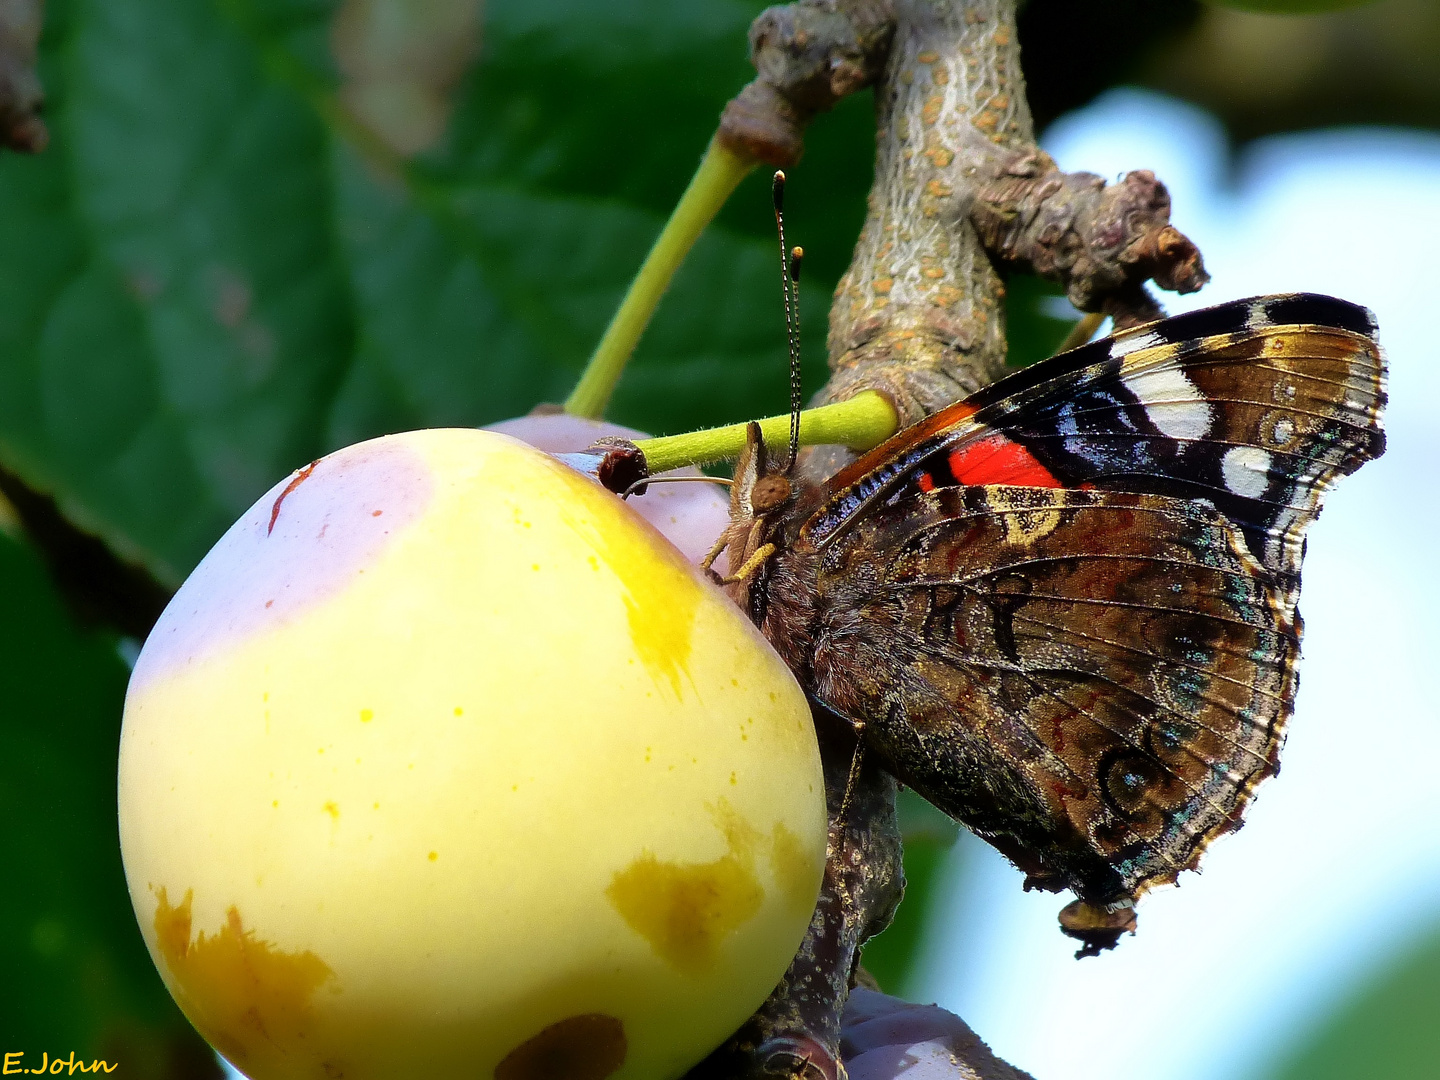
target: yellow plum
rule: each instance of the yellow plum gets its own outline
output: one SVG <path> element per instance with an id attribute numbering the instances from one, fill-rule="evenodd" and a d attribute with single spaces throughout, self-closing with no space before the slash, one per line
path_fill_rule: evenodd
<path id="1" fill-rule="evenodd" d="M 133 902 L 156 966 L 189 1019 L 248 1077 L 380 1080 L 466 1076 L 514 1080 L 677 1077 L 717 1045 L 767 997 L 795 953 L 814 909 L 825 854 L 825 812 L 818 754 L 805 698 L 788 670 L 740 612 L 677 551 L 614 496 L 545 455 L 502 434 L 433 429 L 376 439 L 332 454 L 282 481 L 228 531 L 177 594 L 142 649 L 127 696 L 119 765 L 120 837 Z"/>

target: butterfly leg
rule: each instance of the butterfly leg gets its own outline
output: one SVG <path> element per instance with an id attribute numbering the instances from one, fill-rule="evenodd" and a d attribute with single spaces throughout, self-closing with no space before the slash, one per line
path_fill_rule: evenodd
<path id="1" fill-rule="evenodd" d="M 855 737 L 855 745 L 852 755 L 850 768 L 843 797 L 835 817 L 837 831 L 843 832 L 854 792 L 863 766 L 865 745 L 864 741 L 865 725 L 862 721 L 851 721 Z"/>
<path id="2" fill-rule="evenodd" d="M 904 888 L 900 839 L 895 811 L 896 782 L 867 755 L 856 768 L 855 740 L 850 725 L 817 710 L 816 719 L 830 815 L 827 860 L 817 905 L 804 941 L 776 990 L 736 1034 L 690 1073 L 686 1080 L 725 1080 L 783 1078 L 787 1080 L 844 1080 L 846 1074 L 841 1059 L 841 1015 L 857 975 L 861 944 L 888 925 Z M 839 812 L 849 799 L 844 821 Z"/>
<path id="3" fill-rule="evenodd" d="M 728 546 L 730 542 L 730 530 L 726 529 L 721 534 L 706 556 L 702 559 L 699 565 L 702 571 L 709 572 L 717 558 Z"/>
<path id="4" fill-rule="evenodd" d="M 776 545 L 772 543 L 766 543 L 756 550 L 735 573 L 722 579 L 722 584 L 732 584 L 745 581 L 759 569 L 777 550 Z"/>

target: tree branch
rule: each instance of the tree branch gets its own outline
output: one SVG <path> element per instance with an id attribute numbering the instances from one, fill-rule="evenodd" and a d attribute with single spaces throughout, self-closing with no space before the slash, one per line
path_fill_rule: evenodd
<path id="1" fill-rule="evenodd" d="M 857 778 L 842 822 L 839 811 L 846 797 L 856 742 L 847 723 L 815 708 L 830 820 L 826 867 L 819 901 L 802 947 L 774 993 L 738 1033 L 689 1074 L 688 1080 L 723 1080 L 750 1075 L 836 1080 L 845 1075 L 840 1063 L 842 1010 L 856 975 L 862 943 L 888 926 L 903 891 L 902 849 L 895 808 L 896 781 L 874 764 L 864 764 Z"/>
<path id="2" fill-rule="evenodd" d="M 1111 311 L 1124 322 L 1158 312 L 1141 287 L 1151 276 L 1163 287 L 1191 291 L 1206 280 L 1197 249 L 1168 223 L 1169 195 L 1150 173 L 1133 173 L 1114 186 L 1090 174 L 1065 174 L 1036 146 L 1019 63 L 1014 0 L 970 0 L 966 3 L 895 0 L 896 27 L 882 87 L 877 88 L 877 158 L 867 220 L 831 311 L 829 350 L 833 376 L 821 397 L 832 401 L 868 389 L 879 390 L 895 403 L 903 424 L 912 423 L 1000 376 L 1005 362 L 1004 273 L 1027 269 L 1063 283 L 1082 310 Z"/>
<path id="3" fill-rule="evenodd" d="M 815 115 L 833 107 L 840 99 L 873 84 L 883 72 L 893 29 L 893 0 L 802 0 L 794 4 L 766 9 L 752 24 L 749 35 L 751 59 L 758 74 L 724 109 L 717 138 L 733 152 L 779 167 L 794 165 L 803 153 L 803 132 Z"/>

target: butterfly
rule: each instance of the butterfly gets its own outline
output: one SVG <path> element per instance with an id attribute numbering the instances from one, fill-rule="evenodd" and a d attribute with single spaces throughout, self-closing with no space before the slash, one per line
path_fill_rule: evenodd
<path id="1" fill-rule="evenodd" d="M 1060 914 L 1061 928 L 1093 956 L 1135 929 L 1135 901 L 1193 868 L 1214 839 L 1238 828 L 1258 785 L 1276 773 L 1295 695 L 1302 623 L 1297 608 L 1306 531 L 1333 482 L 1384 452 L 1385 368 L 1372 315 L 1361 306 L 1317 294 L 1245 299 L 1135 327 L 1026 368 L 902 431 L 822 484 L 803 484 L 769 454 L 754 425 L 732 489 L 728 586 L 818 705 L 851 724 L 862 748 L 901 781 L 996 847 L 1026 874 L 1026 887 L 1076 893 Z"/>

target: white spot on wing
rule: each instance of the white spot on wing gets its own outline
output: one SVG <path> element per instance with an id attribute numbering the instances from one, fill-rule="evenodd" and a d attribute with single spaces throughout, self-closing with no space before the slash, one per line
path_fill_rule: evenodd
<path id="1" fill-rule="evenodd" d="M 1234 493 L 1243 497 L 1258 498 L 1263 495 L 1269 484 L 1268 472 L 1271 459 L 1269 453 L 1257 447 L 1249 446 L 1235 446 L 1228 450 L 1222 460 L 1222 476 L 1227 487 Z"/>
<path id="2" fill-rule="evenodd" d="M 1109 355 L 1113 358 L 1119 358 L 1137 351 L 1158 346 L 1165 344 L 1165 338 L 1160 334 L 1154 331 L 1144 333 L 1131 336 L 1117 336 L 1112 342 Z"/>
<path id="3" fill-rule="evenodd" d="M 1123 381 L 1143 406 L 1152 424 L 1167 437 L 1178 440 L 1191 440 L 1203 438 L 1213 422 L 1212 408 L 1198 388 L 1175 366 L 1147 370 L 1125 377 Z"/>

